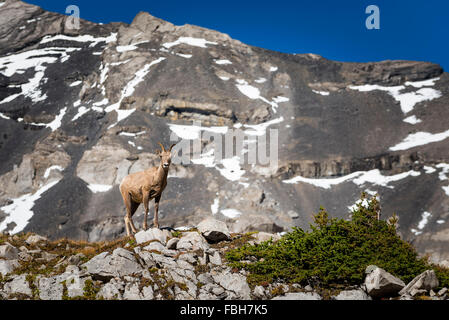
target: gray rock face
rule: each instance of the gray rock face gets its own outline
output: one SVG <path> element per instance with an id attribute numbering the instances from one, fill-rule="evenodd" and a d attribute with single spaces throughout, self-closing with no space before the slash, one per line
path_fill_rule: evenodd
<path id="1" fill-rule="evenodd" d="M 5 244 L 0 246 L 0 258 L 7 259 L 7 260 L 14 259 L 18 259 L 19 257 L 19 250 L 10 244 L 8 243 Z"/>
<path id="2" fill-rule="evenodd" d="M 213 218 L 207 218 L 199 223 L 197 227 L 199 232 L 206 238 L 208 242 L 213 243 L 217 242 L 231 239 L 230 233 L 225 223 L 221 221 L 217 220 Z"/>
<path id="3" fill-rule="evenodd" d="M 178 242 L 176 247 L 178 249 L 176 250 L 194 251 L 200 249 L 204 251 L 206 251 L 209 247 L 209 245 L 205 239 L 197 232 L 185 232 Z"/>
<path id="4" fill-rule="evenodd" d="M 143 248 L 145 250 L 150 251 L 154 250 L 162 252 L 163 251 L 167 248 L 159 242 L 155 241 L 156 242 L 152 242 L 148 245 Z"/>
<path id="5" fill-rule="evenodd" d="M 265 232 L 259 232 L 253 235 L 253 236 L 255 239 L 254 243 L 259 244 L 261 243 L 269 240 L 276 241 L 280 239 L 280 237 L 279 235 Z"/>
<path id="6" fill-rule="evenodd" d="M 116 248 L 111 255 L 108 252 L 104 252 L 94 257 L 90 260 L 82 265 L 86 270 L 93 278 L 106 279 L 115 277 L 119 277 L 127 275 L 140 274 L 143 269 L 131 252 L 122 248 Z"/>
<path id="7" fill-rule="evenodd" d="M 135 235 L 136 242 L 139 244 L 150 241 L 156 240 L 165 245 L 168 237 L 170 236 L 170 233 L 166 230 L 161 230 L 157 228 L 151 228 L 145 231 L 140 231 L 137 233 Z"/>
<path id="8" fill-rule="evenodd" d="M 63 285 L 60 280 L 61 280 L 59 276 L 54 276 L 52 277 L 39 277 L 38 282 L 39 295 L 40 299 L 45 300 L 60 300 L 62 299 L 63 291 Z"/>
<path id="9" fill-rule="evenodd" d="M 426 293 L 438 287 L 439 282 L 434 271 L 432 270 L 427 270 L 416 277 L 399 292 L 400 295 L 409 295 L 414 296 L 418 294 Z"/>
<path id="10" fill-rule="evenodd" d="M 12 281 L 8 282 L 4 285 L 4 291 L 5 291 L 7 295 L 16 294 L 22 294 L 26 295 L 30 297 L 32 296 L 32 292 L 28 282 L 26 278 L 26 274 L 16 276 L 12 277 Z"/>
<path id="11" fill-rule="evenodd" d="M 34 245 L 40 242 L 41 241 L 47 241 L 47 238 L 43 237 L 44 236 L 36 235 L 36 234 L 28 237 L 25 241 L 28 245 Z"/>
<path id="12" fill-rule="evenodd" d="M 99 298 L 101 297 L 107 300 L 122 300 L 122 293 L 124 290 L 125 285 L 123 281 L 119 280 L 113 278 L 107 283 L 103 286 L 97 294 L 98 299 Z"/>
<path id="13" fill-rule="evenodd" d="M 333 297 L 333 299 L 338 300 L 372 300 L 370 296 L 366 294 L 367 293 L 360 289 L 357 289 L 353 290 L 345 290 L 340 292 L 337 296 Z"/>
<path id="14" fill-rule="evenodd" d="M 405 283 L 401 280 L 395 277 L 381 268 L 375 268 L 366 276 L 364 284 L 367 292 L 371 297 L 376 298 L 387 297 L 397 295 L 400 290 L 405 287 Z"/>
<path id="15" fill-rule="evenodd" d="M 14 271 L 14 269 L 20 266 L 18 260 L 4 260 L 0 259 L 0 273 L 3 277 L 4 276 Z"/>
<path id="16" fill-rule="evenodd" d="M 214 281 L 229 292 L 227 299 L 238 299 L 249 300 L 251 291 L 244 276 L 240 274 L 230 272 L 230 270 L 226 269 L 221 274 L 213 275 Z"/>
<path id="17" fill-rule="evenodd" d="M 274 297 L 272 300 L 322 300 L 322 297 L 318 294 L 314 292 L 296 292 L 294 293 L 287 293 L 284 295 Z"/>
<path id="18" fill-rule="evenodd" d="M 167 249 L 176 249 L 177 244 L 179 240 L 179 238 L 173 238 L 169 240 L 168 241 L 166 245 Z"/>

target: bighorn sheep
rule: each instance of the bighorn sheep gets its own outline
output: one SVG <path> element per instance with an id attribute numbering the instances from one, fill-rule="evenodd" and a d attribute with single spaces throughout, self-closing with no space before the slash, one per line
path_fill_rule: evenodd
<path id="1" fill-rule="evenodd" d="M 147 228 L 147 217 L 149 209 L 149 201 L 155 198 L 155 211 L 153 223 L 156 228 L 159 228 L 158 215 L 159 202 L 163 191 L 167 184 L 167 176 L 170 164 L 171 164 L 171 150 L 175 144 L 171 145 L 168 152 L 160 142 L 161 151 L 157 150 L 156 152 L 159 156 L 161 161 L 159 167 L 153 167 L 143 171 L 131 174 L 125 177 L 120 185 L 120 191 L 126 207 L 126 214 L 124 218 L 127 234 L 129 237 L 131 235 L 130 228 L 131 227 L 133 233 L 138 233 L 132 221 L 132 217 L 141 203 L 144 204 L 145 213 L 144 217 L 143 228 L 145 231 Z"/>

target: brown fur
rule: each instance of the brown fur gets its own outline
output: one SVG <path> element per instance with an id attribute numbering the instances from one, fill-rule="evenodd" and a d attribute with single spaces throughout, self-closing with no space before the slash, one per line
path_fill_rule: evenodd
<path id="1" fill-rule="evenodd" d="M 145 231 L 147 228 L 147 219 L 149 208 L 149 201 L 155 198 L 155 211 L 153 223 L 155 227 L 159 228 L 158 217 L 159 201 L 160 203 L 161 196 L 167 184 L 167 178 L 170 162 L 171 164 L 171 150 L 174 145 L 171 146 L 167 152 L 159 142 L 162 152 L 156 152 L 160 155 L 161 162 L 158 167 L 153 167 L 143 171 L 131 174 L 124 178 L 120 186 L 120 190 L 126 209 L 125 222 L 126 230 L 129 237 L 131 235 L 130 226 L 133 233 L 137 232 L 132 220 L 132 217 L 142 202 L 143 202 L 145 211 L 143 226 Z"/>

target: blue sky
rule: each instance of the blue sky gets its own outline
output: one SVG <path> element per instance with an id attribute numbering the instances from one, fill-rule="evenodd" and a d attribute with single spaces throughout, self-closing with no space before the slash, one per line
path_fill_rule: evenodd
<path id="1" fill-rule="evenodd" d="M 251 45 L 288 53 L 316 53 L 326 58 L 339 61 L 362 62 L 399 59 L 408 60 L 428 61 L 440 64 L 445 70 L 449 70 L 449 1 L 428 0 L 424 1 L 404 0 L 328 0 L 288 1 L 284 0 L 268 1 L 238 0 L 215 1 L 211 0 L 170 1 L 156 0 L 137 1 L 131 0 L 112 1 L 98 0 L 27 0 L 26 2 L 36 4 L 49 11 L 64 13 L 68 5 L 78 5 L 81 18 L 92 21 L 105 23 L 116 21 L 130 23 L 139 11 L 146 11 L 155 16 L 178 25 L 188 23 L 212 29 L 229 34 L 233 38 Z M 368 30 L 365 25 L 365 21 L 369 15 L 364 12 L 368 5 L 377 5 L 380 10 L 380 30 Z"/>

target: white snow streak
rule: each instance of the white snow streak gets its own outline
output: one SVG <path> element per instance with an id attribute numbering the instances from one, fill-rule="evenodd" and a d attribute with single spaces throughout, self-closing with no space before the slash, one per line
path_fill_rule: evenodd
<path id="1" fill-rule="evenodd" d="M 392 151 L 405 150 L 419 146 L 444 140 L 449 137 L 449 130 L 443 132 L 434 134 L 426 132 L 419 132 L 410 134 L 401 142 L 394 146 L 389 148 Z"/>
<path id="2" fill-rule="evenodd" d="M 41 188 L 33 194 L 26 194 L 18 198 L 12 200 L 12 204 L 0 208 L 0 209 L 8 215 L 0 224 L 0 231 L 5 230 L 10 223 L 14 223 L 17 225 L 10 232 L 11 234 L 15 234 L 23 230 L 26 226 L 34 214 L 33 209 L 35 203 L 44 193 L 56 185 L 60 181 L 58 180 L 49 183 Z"/>
<path id="3" fill-rule="evenodd" d="M 181 37 L 176 40 L 176 41 L 163 44 L 163 47 L 168 48 L 181 44 L 185 44 L 198 47 L 207 48 L 207 44 L 213 45 L 217 45 L 219 43 L 208 41 L 206 40 L 201 38 L 185 37 Z"/>

